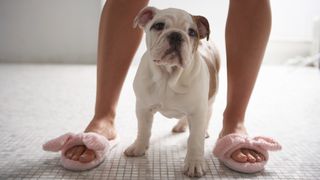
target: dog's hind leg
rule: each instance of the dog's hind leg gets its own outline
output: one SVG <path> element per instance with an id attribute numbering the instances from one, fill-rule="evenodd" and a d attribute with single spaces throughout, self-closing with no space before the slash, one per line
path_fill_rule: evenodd
<path id="1" fill-rule="evenodd" d="M 212 109 L 211 106 L 209 106 L 207 114 L 207 123 L 206 121 L 207 125 L 207 126 L 205 138 L 209 138 L 210 136 L 208 132 L 209 123 L 211 118 L 212 113 Z"/>
<path id="2" fill-rule="evenodd" d="M 172 132 L 175 133 L 181 133 L 185 132 L 188 125 L 188 122 L 186 117 L 184 117 L 180 119 L 177 123 L 172 129 Z M 205 138 L 209 138 L 209 136 L 208 129 L 205 136 Z M 211 115 L 211 109 L 210 112 L 207 113 L 210 113 L 209 118 L 207 124 L 209 124 L 209 120 Z"/>
<path id="3" fill-rule="evenodd" d="M 186 115 L 185 117 L 181 118 L 175 126 L 173 127 L 172 132 L 176 133 L 180 133 L 185 132 L 188 125 L 187 119 Z"/>

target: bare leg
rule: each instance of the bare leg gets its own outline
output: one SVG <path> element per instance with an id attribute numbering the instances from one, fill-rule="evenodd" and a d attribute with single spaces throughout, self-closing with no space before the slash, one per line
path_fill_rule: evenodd
<path id="1" fill-rule="evenodd" d="M 114 123 L 116 108 L 119 96 L 124 80 L 133 57 L 141 40 L 142 32 L 139 28 L 133 30 L 133 19 L 143 7 L 147 5 L 148 0 L 135 1 L 133 0 L 126 1 L 120 0 L 108 0 L 104 7 L 101 15 L 99 31 L 98 56 L 97 69 L 97 88 L 95 114 L 93 119 L 85 130 L 87 132 L 96 132 L 101 134 L 110 139 L 114 139 L 116 136 L 116 131 L 114 127 Z M 65 154 L 68 158 L 82 162 L 91 162 L 95 157 L 95 153 L 84 146 L 77 146 L 69 149 Z"/>
<path id="2" fill-rule="evenodd" d="M 231 133 L 241 133 L 246 134 L 246 130 L 244 126 L 245 113 L 258 73 L 264 54 L 268 40 L 271 28 L 271 12 L 269 0 L 262 0 L 258 1 L 254 0 L 245 0 L 241 1 L 235 0 L 230 0 L 229 12 L 226 27 L 226 40 L 227 62 L 228 90 L 227 88 L 227 105 L 224 112 L 223 127 L 219 137 L 222 137 Z M 251 150 L 245 149 L 236 150 L 232 155 L 233 159 L 239 162 L 254 162 L 263 160 L 263 156 Z"/>

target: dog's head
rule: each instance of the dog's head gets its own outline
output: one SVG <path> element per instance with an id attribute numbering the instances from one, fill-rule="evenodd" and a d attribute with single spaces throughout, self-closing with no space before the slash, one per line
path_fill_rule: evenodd
<path id="1" fill-rule="evenodd" d="M 164 65 L 184 67 L 188 66 L 193 56 L 197 49 L 200 39 L 206 38 L 208 41 L 210 32 L 209 24 L 206 18 L 202 16 L 195 16 L 191 15 L 185 11 L 178 9 L 171 8 L 162 10 L 152 7 L 146 7 L 139 12 L 134 21 L 134 27 L 138 26 L 144 30 L 146 34 L 146 42 L 148 51 L 149 51 L 153 61 L 158 65 Z"/>

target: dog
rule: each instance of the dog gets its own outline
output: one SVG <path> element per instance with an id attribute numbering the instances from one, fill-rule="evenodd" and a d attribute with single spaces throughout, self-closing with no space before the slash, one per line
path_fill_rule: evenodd
<path id="1" fill-rule="evenodd" d="M 144 7 L 138 14 L 134 20 L 134 27 L 138 26 L 145 31 L 147 50 L 143 55 L 134 80 L 133 87 L 136 97 L 136 114 L 138 121 L 138 132 L 136 140 L 124 152 L 126 156 L 143 156 L 148 147 L 151 134 L 151 128 L 154 114 L 158 112 L 169 118 L 176 118 L 180 120 L 175 126 L 172 131 L 177 132 L 183 132 L 189 124 L 189 135 L 185 161 L 184 172 L 187 176 L 194 177 L 199 177 L 205 175 L 206 167 L 204 157 L 204 144 L 206 133 L 212 110 L 212 106 L 218 89 L 218 75 L 220 64 L 219 55 L 217 49 L 209 39 L 210 31 L 208 20 L 202 16 L 194 16 L 183 10 L 171 8 L 161 10 L 154 7 Z"/>

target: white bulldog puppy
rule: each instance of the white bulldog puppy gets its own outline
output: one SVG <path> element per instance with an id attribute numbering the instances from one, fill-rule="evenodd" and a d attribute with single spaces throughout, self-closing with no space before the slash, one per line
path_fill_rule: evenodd
<path id="1" fill-rule="evenodd" d="M 151 134 L 151 129 L 154 113 L 159 112 L 169 118 L 175 118 L 180 119 L 178 123 L 173 129 L 174 132 L 183 132 L 188 124 L 190 133 L 188 140 L 187 153 L 185 160 L 185 174 L 192 177 L 195 176 L 199 177 L 205 174 L 204 143 L 207 128 L 211 115 L 211 109 L 218 86 L 219 57 L 217 51 L 212 43 L 208 41 L 210 32 L 209 24 L 206 18 L 201 16 L 193 16 L 183 10 L 171 8 L 162 10 L 157 9 L 153 7 L 146 7 L 139 12 L 134 21 L 134 27 L 138 26 L 144 30 L 146 34 L 146 41 L 147 49 L 142 58 L 134 80 L 133 86 L 136 97 L 136 114 L 138 121 L 138 132 L 137 137 L 133 144 L 126 149 L 124 153 L 128 156 L 143 156 L 148 147 Z"/>

